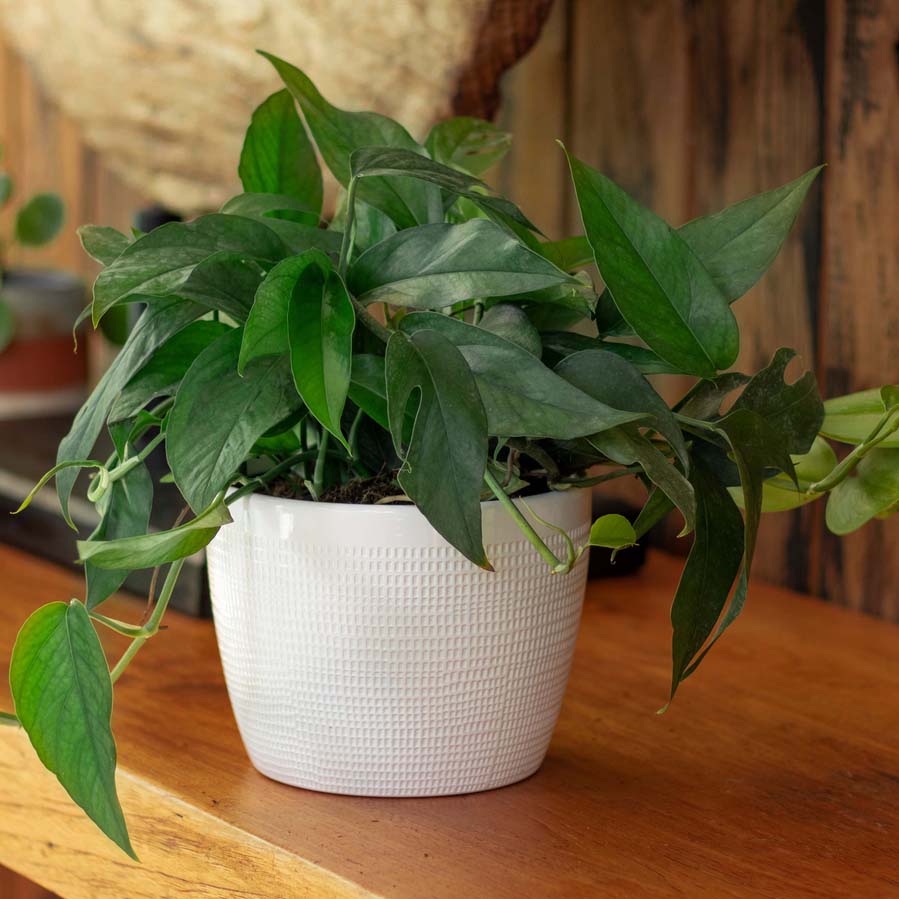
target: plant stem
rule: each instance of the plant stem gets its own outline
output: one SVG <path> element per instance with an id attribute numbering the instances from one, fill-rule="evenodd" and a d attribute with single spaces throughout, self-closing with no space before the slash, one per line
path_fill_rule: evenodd
<path id="1" fill-rule="evenodd" d="M 550 567 L 553 573 L 560 573 L 567 570 L 568 566 L 557 557 L 541 538 L 512 500 L 505 492 L 488 469 L 485 469 L 484 478 L 485 482 L 500 503 L 510 515 L 524 535 Z"/>
<path id="2" fill-rule="evenodd" d="M 891 425 L 884 427 L 895 410 L 890 410 L 883 417 L 869 437 L 855 448 L 824 478 L 809 487 L 807 492 L 818 494 L 829 491 L 846 479 L 867 454 L 899 429 L 899 415 Z"/>
<path id="3" fill-rule="evenodd" d="M 137 455 L 128 459 L 110 472 L 109 478 L 111 482 L 118 480 L 125 476 L 147 458 L 153 451 L 165 438 L 165 431 L 160 431 Z"/>
<path id="4" fill-rule="evenodd" d="M 350 293 L 350 298 L 353 305 L 357 320 L 361 322 L 371 333 L 385 343 L 389 341 L 392 332 L 369 313 L 363 304 Z"/>
<path id="5" fill-rule="evenodd" d="M 338 272 L 341 278 L 345 280 L 347 269 L 352 252 L 355 238 L 355 197 L 357 185 L 357 177 L 351 177 L 347 190 L 346 203 L 346 216 L 344 232 L 342 236 L 338 265 Z"/>
<path id="6" fill-rule="evenodd" d="M 330 435 L 329 432 L 323 429 L 321 433 L 321 441 L 319 445 L 313 477 L 313 490 L 317 500 L 323 491 L 324 482 L 325 466 Z"/>
<path id="7" fill-rule="evenodd" d="M 482 318 L 484 310 L 484 303 L 481 301 L 475 301 L 472 322 L 475 326 L 479 324 Z"/>
<path id="8" fill-rule="evenodd" d="M 239 489 L 225 498 L 225 504 L 229 505 L 244 496 L 252 493 L 300 462 L 317 457 L 318 450 L 305 450 L 285 460 L 263 474 L 250 480 Z"/>

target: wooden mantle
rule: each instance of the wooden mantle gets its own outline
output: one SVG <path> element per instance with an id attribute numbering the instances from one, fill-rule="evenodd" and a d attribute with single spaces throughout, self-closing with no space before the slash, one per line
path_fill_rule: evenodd
<path id="1" fill-rule="evenodd" d="M 101 837 L 39 765 L 22 731 L 0 727 L 0 862 L 69 899 L 368 897 L 447 899 L 510 897 L 846 897 L 899 895 L 899 628 L 757 584 L 743 618 L 688 683 L 669 714 L 653 714 L 665 697 L 668 675 L 668 605 L 677 574 L 677 562 L 657 554 L 639 576 L 591 585 L 570 688 L 544 769 L 524 784 L 478 795 L 424 800 L 355 799 L 296 790 L 264 779 L 247 762 L 228 704 L 210 623 L 170 615 L 170 631 L 145 649 L 117 689 L 115 724 L 120 760 L 120 793 L 142 866 L 134 864 Z M 70 573 L 0 547 L 0 663 L 5 671 L 16 627 L 37 604 L 79 593 L 80 584 Z M 134 600 L 119 600 L 118 615 L 137 615 Z M 0 707 L 10 707 L 3 686 Z"/>

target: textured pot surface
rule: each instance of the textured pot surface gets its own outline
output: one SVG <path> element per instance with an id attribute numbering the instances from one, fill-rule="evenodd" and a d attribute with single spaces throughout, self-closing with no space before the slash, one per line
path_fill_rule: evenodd
<path id="1" fill-rule="evenodd" d="M 510 784 L 535 772 L 546 754 L 567 681 L 586 582 L 586 558 L 567 576 L 553 575 L 497 502 L 482 504 L 485 545 L 496 572 L 478 570 L 440 537 L 413 506 L 322 504 L 249 495 L 231 506 L 234 523 L 221 529 L 207 551 L 215 625 L 231 702 L 249 756 L 259 771 L 277 780 L 310 789 L 359 795 L 420 796 L 472 792 Z M 566 529 L 578 543 L 586 539 L 590 521 L 590 492 L 575 490 L 529 498 L 526 503 L 543 518 Z M 539 526 L 538 530 L 557 553 L 562 553 L 562 538 Z"/>

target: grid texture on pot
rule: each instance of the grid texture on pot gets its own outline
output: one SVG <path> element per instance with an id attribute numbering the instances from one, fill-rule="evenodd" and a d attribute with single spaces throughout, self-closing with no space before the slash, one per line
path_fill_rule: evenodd
<path id="1" fill-rule="evenodd" d="M 469 792 L 497 787 L 527 777 L 540 766 L 556 722 L 571 663 L 586 577 L 585 560 L 569 576 L 553 576 L 526 540 L 485 544 L 497 573 L 481 572 L 443 541 L 421 546 L 378 545 L 376 533 L 363 540 L 300 540 L 289 528 L 259 533 L 236 515 L 236 524 L 223 528 L 208 550 L 211 589 L 217 634 L 232 704 L 250 759 L 261 772 L 277 780 L 311 789 L 359 795 L 420 796 Z M 572 533 L 577 541 L 586 539 L 586 521 Z M 561 538 L 547 539 L 561 553 Z"/>

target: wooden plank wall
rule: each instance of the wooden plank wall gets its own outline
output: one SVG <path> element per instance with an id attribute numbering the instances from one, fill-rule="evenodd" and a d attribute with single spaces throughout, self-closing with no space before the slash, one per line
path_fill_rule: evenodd
<path id="1" fill-rule="evenodd" d="M 517 136 L 516 148 L 497 180 L 553 236 L 579 231 L 577 214 L 557 138 L 676 224 L 786 181 L 825 159 L 830 164 L 779 260 L 764 281 L 736 306 L 743 329 L 742 367 L 759 367 L 779 345 L 793 345 L 817 371 L 829 394 L 899 379 L 899 264 L 896 201 L 899 194 L 899 96 L 896 45 L 899 38 L 899 0 L 558 0 L 533 52 L 506 77 L 502 120 Z M 66 197 L 71 225 L 91 220 L 125 227 L 144 199 L 106 171 L 98 155 L 80 141 L 77 127 L 45 101 L 23 62 L 0 44 L 0 133 L 8 164 L 24 190 L 54 188 Z M 824 535 L 821 507 L 766 518 L 755 570 L 764 577 L 899 621 L 899 523 L 893 519 L 840 542 Z M 30 253 L 23 261 L 62 265 L 92 275 L 71 228 L 51 250 Z"/>
<path id="2" fill-rule="evenodd" d="M 736 308 L 744 335 L 739 367 L 758 368 L 779 345 L 794 346 L 831 395 L 899 379 L 899 0 L 558 0 L 543 35 L 531 54 L 507 77 L 502 121 L 519 139 L 499 182 L 552 237 L 579 231 L 580 224 L 554 138 L 561 137 L 576 155 L 598 168 L 676 225 L 787 181 L 822 161 L 830 163 L 781 255 L 766 278 Z M 821 505 L 765 518 L 754 570 L 761 576 L 899 621 L 899 519 L 878 523 L 841 542 L 825 534 Z"/>

